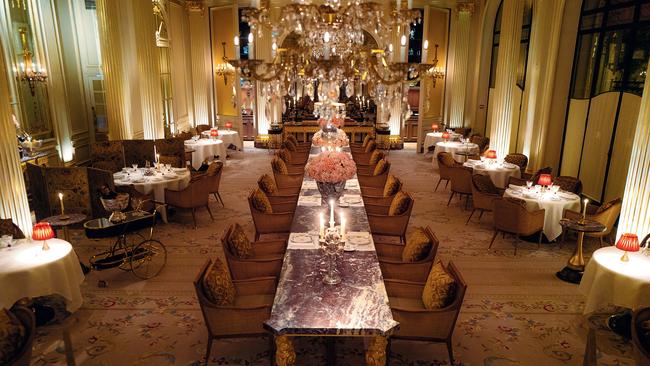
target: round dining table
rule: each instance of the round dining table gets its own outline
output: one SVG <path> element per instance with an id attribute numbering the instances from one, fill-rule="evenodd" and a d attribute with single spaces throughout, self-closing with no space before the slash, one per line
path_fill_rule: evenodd
<path id="1" fill-rule="evenodd" d="M 510 185 L 504 192 L 504 197 L 512 197 L 524 200 L 528 211 L 533 211 L 541 209 L 545 209 L 545 215 L 543 232 L 550 242 L 558 238 L 562 232 L 562 227 L 559 222 L 563 217 L 564 211 L 569 210 L 580 211 L 580 197 L 572 192 L 560 191 L 556 193 L 550 191 L 542 192 L 538 192 L 535 187 L 530 188 L 519 186 Z"/>
<path id="2" fill-rule="evenodd" d="M 225 162 L 227 153 L 226 150 L 227 145 L 222 140 L 216 139 L 200 139 L 196 140 L 186 140 L 184 143 L 185 148 L 189 150 L 193 150 L 191 162 L 192 167 L 196 170 L 200 168 L 203 162 L 207 160 L 210 161 L 216 158 Z"/>
<path id="3" fill-rule="evenodd" d="M 189 170 L 185 168 L 172 168 L 171 170 L 163 171 L 154 170 L 150 168 L 154 171 L 153 175 L 145 175 L 146 168 L 137 168 L 135 171 L 131 168 L 124 168 L 121 172 L 114 173 L 114 182 L 116 186 L 133 185 L 137 191 L 143 194 L 152 194 L 155 200 L 159 202 L 165 202 L 165 189 L 177 190 L 181 190 L 188 186 L 191 178 Z"/>
<path id="4" fill-rule="evenodd" d="M 584 314 L 591 313 L 607 305 L 614 305 L 634 310 L 643 307 L 650 306 L 650 257 L 641 251 L 632 253 L 628 253 L 629 261 L 625 262 L 620 260 L 624 252 L 612 246 L 596 249 L 587 265 L 578 290 L 586 296 Z"/>
<path id="5" fill-rule="evenodd" d="M 424 149 L 425 153 L 430 147 L 435 146 L 438 142 L 442 142 L 443 141 L 442 132 L 430 132 L 426 134 L 424 144 Z M 450 133 L 450 139 L 451 141 L 458 140 L 462 135 L 455 133 Z"/>
<path id="6" fill-rule="evenodd" d="M 19 239 L 13 241 L 12 246 L 0 249 L 0 308 L 9 308 L 21 298 L 31 298 L 56 294 L 61 296 L 65 299 L 67 311 L 74 312 L 84 303 L 80 287 L 85 278 L 79 265 L 79 260 L 70 243 L 60 239 L 52 239 L 46 240 L 50 250 L 42 250 L 43 242 L 29 239 Z"/>
<path id="7" fill-rule="evenodd" d="M 493 162 L 477 160 L 469 160 L 464 163 L 464 166 L 469 167 L 473 169 L 473 174 L 480 174 L 489 176 L 494 185 L 499 188 L 506 188 L 510 177 L 521 178 L 521 172 L 519 166 L 505 162 Z"/>
<path id="8" fill-rule="evenodd" d="M 238 131 L 232 130 L 222 130 L 220 129 L 216 138 L 224 142 L 224 145 L 226 149 L 231 145 L 235 146 L 237 150 L 241 151 L 243 148 L 243 144 Z M 206 131 L 203 131 L 202 134 L 203 137 L 210 137 L 210 130 Z"/>
<path id="9" fill-rule="evenodd" d="M 467 155 L 479 155 L 480 151 L 479 146 L 474 143 L 466 143 L 455 141 L 449 141 L 445 142 L 440 142 L 436 143 L 434 153 L 433 160 L 433 164 L 437 167 L 437 154 L 441 152 L 447 152 L 451 154 L 455 160 L 459 161 L 463 161 L 467 160 Z"/>

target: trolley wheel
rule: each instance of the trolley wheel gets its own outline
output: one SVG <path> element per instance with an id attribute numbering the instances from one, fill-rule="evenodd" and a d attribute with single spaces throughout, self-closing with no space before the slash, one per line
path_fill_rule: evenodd
<path id="1" fill-rule="evenodd" d="M 157 240 L 149 239 L 143 241 L 134 247 L 131 253 L 131 270 L 135 276 L 141 279 L 148 279 L 157 275 L 162 269 L 165 266 L 167 258 L 167 252 L 165 246 Z"/>

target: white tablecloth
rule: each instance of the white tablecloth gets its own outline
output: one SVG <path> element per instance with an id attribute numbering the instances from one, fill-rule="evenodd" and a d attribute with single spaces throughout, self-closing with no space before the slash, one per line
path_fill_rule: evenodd
<path id="1" fill-rule="evenodd" d="M 188 150 L 195 150 L 192 154 L 192 160 L 191 164 L 193 168 L 198 170 L 201 166 L 203 161 L 207 159 L 210 161 L 214 159 L 215 155 L 220 160 L 225 162 L 227 153 L 226 150 L 227 145 L 222 141 L 218 139 L 214 140 L 210 139 L 200 139 L 196 141 L 192 140 L 185 140 L 185 148 Z"/>
<path id="2" fill-rule="evenodd" d="M 478 160 L 471 160 L 464 163 L 464 166 L 471 167 L 474 174 L 488 175 L 496 187 L 503 188 L 507 187 L 508 183 L 510 177 L 520 178 L 521 174 L 519 167 L 513 164 L 490 163 L 482 162 Z"/>
<path id="3" fill-rule="evenodd" d="M 217 138 L 223 141 L 225 145 L 225 148 L 228 148 L 231 144 L 235 146 L 238 150 L 243 150 L 243 144 L 238 131 L 232 130 L 218 130 L 218 134 Z M 203 136 L 210 137 L 210 131 L 202 131 Z"/>
<path id="4" fill-rule="evenodd" d="M 570 192 L 558 192 L 556 196 L 550 191 L 543 194 L 539 193 L 530 192 L 531 196 L 526 196 L 528 189 L 524 186 L 515 191 L 511 188 L 506 189 L 503 197 L 512 197 L 524 200 L 526 203 L 526 207 L 529 211 L 533 211 L 541 209 L 545 209 L 545 219 L 543 232 L 549 240 L 554 241 L 562 232 L 562 228 L 559 222 L 563 217 L 564 210 L 569 210 L 580 211 L 580 197 Z"/>
<path id="5" fill-rule="evenodd" d="M 138 172 L 134 174 L 132 172 L 126 180 L 123 172 L 114 173 L 114 181 L 116 186 L 133 184 L 137 191 L 144 194 L 153 194 L 154 200 L 161 202 L 165 202 L 164 190 L 166 189 L 176 190 L 180 190 L 187 187 L 191 178 L 189 170 L 185 169 L 180 169 L 174 174 L 166 173 L 164 176 L 158 172 L 153 176 L 144 176 L 142 175 L 144 168 L 138 168 Z M 139 181 L 135 182 L 134 179 L 143 178 L 145 179 L 144 183 Z"/>
<path id="6" fill-rule="evenodd" d="M 50 250 L 42 251 L 43 244 L 29 239 L 21 239 L 13 247 L 0 249 L 0 308 L 10 308 L 15 302 L 24 297 L 36 297 L 57 294 L 65 298 L 67 310 L 73 312 L 80 308 L 83 302 L 80 286 L 84 280 L 84 276 L 80 267 L 79 261 L 77 256 L 69 243 L 60 239 L 51 239 L 47 241 Z"/>
<path id="7" fill-rule="evenodd" d="M 427 152 L 430 146 L 435 146 L 438 142 L 442 142 L 443 140 L 442 136 L 442 132 L 431 132 L 426 134 L 424 144 L 424 151 Z M 450 140 L 456 140 L 460 138 L 461 136 L 460 134 L 452 133 L 450 135 Z"/>
<path id="8" fill-rule="evenodd" d="M 596 250 L 587 265 L 578 290 L 586 296 L 584 313 L 587 314 L 609 304 L 634 309 L 650 306 L 650 256 L 645 256 L 640 252 L 628 253 L 629 261 L 624 263 L 620 259 L 624 252 L 612 246 Z"/>

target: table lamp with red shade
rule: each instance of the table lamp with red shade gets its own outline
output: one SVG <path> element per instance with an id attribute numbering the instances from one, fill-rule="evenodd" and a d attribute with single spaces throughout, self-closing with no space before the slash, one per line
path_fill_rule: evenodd
<path id="1" fill-rule="evenodd" d="M 216 129 L 211 129 L 210 132 L 210 136 L 214 138 L 218 136 L 218 130 Z"/>
<path id="2" fill-rule="evenodd" d="M 437 132 L 439 128 L 439 125 L 435 123 L 434 122 L 431 126 L 431 129 L 435 132 Z"/>
<path id="3" fill-rule="evenodd" d="M 228 121 L 229 122 L 225 122 L 225 127 L 228 131 L 229 130 L 231 129 L 233 125 L 232 122 Z"/>
<path id="4" fill-rule="evenodd" d="M 450 136 L 451 135 L 447 132 L 443 132 L 442 135 L 443 140 L 446 142 L 449 140 Z"/>
<path id="5" fill-rule="evenodd" d="M 626 233 L 621 236 L 616 244 L 616 248 L 624 251 L 624 253 L 620 260 L 624 262 L 628 262 L 629 260 L 628 256 L 628 252 L 635 252 L 639 251 L 640 247 L 638 237 L 637 235 L 628 233 Z"/>
<path id="6" fill-rule="evenodd" d="M 489 150 L 485 153 L 485 157 L 488 159 L 491 159 L 496 160 L 497 158 L 497 154 L 495 150 Z"/>
<path id="7" fill-rule="evenodd" d="M 538 181 L 537 183 L 542 186 L 548 186 L 552 184 L 552 178 L 550 174 L 541 174 L 539 177 Z"/>
<path id="8" fill-rule="evenodd" d="M 33 228 L 32 239 L 38 241 L 43 241 L 43 245 L 42 250 L 46 251 L 50 249 L 47 243 L 47 240 L 54 238 L 54 232 L 49 222 L 40 222 L 35 224 Z"/>

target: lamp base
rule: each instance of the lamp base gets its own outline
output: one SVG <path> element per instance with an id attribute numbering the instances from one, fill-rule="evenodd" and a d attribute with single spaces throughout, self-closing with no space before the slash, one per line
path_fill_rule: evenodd
<path id="1" fill-rule="evenodd" d="M 50 248 L 48 244 L 47 245 L 47 240 L 43 241 L 43 243 L 42 250 L 45 251 L 49 250 Z"/>
<path id="2" fill-rule="evenodd" d="M 623 262 L 627 262 L 629 261 L 628 252 L 626 251 L 625 250 L 623 256 L 619 259 Z"/>
<path id="3" fill-rule="evenodd" d="M 62 214 L 58 216 L 58 219 L 61 220 L 69 220 L 70 218 L 70 216 L 66 214 Z"/>
<path id="4" fill-rule="evenodd" d="M 584 272 L 576 269 L 570 268 L 569 266 L 565 266 L 562 270 L 557 272 L 556 275 L 557 278 L 563 281 L 575 284 L 580 284 L 582 277 Z"/>

